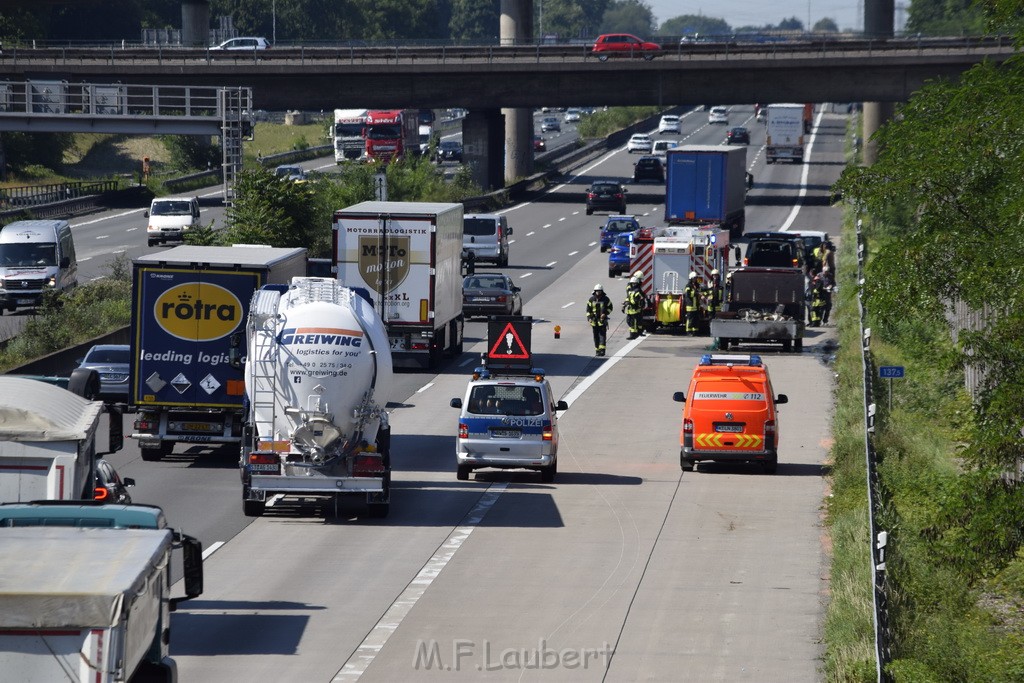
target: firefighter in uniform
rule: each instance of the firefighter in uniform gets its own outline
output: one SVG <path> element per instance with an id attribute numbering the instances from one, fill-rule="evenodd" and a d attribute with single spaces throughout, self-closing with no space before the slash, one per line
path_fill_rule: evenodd
<path id="1" fill-rule="evenodd" d="M 708 306 L 707 308 L 709 320 L 714 317 L 721 310 L 722 304 L 722 289 L 719 270 L 714 268 L 711 272 L 711 279 L 707 287 L 707 298 Z"/>
<path id="2" fill-rule="evenodd" d="M 626 298 L 622 305 L 622 311 L 627 315 L 627 322 L 630 332 L 628 339 L 636 339 L 644 334 L 643 329 L 642 315 L 647 306 L 647 298 L 641 287 L 642 271 L 638 271 L 629 281 L 626 292 Z"/>
<path id="3" fill-rule="evenodd" d="M 810 297 L 811 309 L 809 326 L 814 327 L 821 325 L 826 305 L 826 288 L 821 276 L 816 274 L 813 279 L 810 286 Z"/>
<path id="4" fill-rule="evenodd" d="M 696 272 L 691 271 L 688 276 L 688 282 L 683 293 L 683 300 L 685 312 L 685 331 L 688 335 L 693 336 L 697 334 L 701 290 Z"/>
<path id="5" fill-rule="evenodd" d="M 596 356 L 605 356 L 608 318 L 613 309 L 613 304 L 605 293 L 602 285 L 598 283 L 594 288 L 592 295 L 587 301 L 586 317 L 592 327 Z"/>

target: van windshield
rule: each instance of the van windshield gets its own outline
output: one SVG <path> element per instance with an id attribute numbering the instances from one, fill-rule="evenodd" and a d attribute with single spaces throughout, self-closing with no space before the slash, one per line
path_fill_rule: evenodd
<path id="1" fill-rule="evenodd" d="M 57 266 L 56 251 L 56 243 L 10 243 L 0 244 L 0 266 Z"/>
<path id="2" fill-rule="evenodd" d="M 496 231 L 496 222 L 494 219 L 472 218 L 468 218 L 464 220 L 464 235 L 481 236 L 495 235 Z"/>
<path id="3" fill-rule="evenodd" d="M 151 208 L 151 215 L 155 216 L 174 215 L 191 215 L 191 204 L 187 201 L 165 201 L 163 202 L 155 202 Z"/>
<path id="4" fill-rule="evenodd" d="M 540 390 L 533 386 L 491 386 L 474 386 L 470 396 L 468 408 L 470 413 L 488 415 L 537 416 L 544 414 L 544 408 Z"/>

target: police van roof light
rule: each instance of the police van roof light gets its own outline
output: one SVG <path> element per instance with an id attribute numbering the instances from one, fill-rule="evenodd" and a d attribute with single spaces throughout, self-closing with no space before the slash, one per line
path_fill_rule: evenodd
<path id="1" fill-rule="evenodd" d="M 700 358 L 699 365 L 703 366 L 720 365 L 740 365 L 756 367 L 762 365 L 761 356 L 752 354 L 705 354 Z"/>

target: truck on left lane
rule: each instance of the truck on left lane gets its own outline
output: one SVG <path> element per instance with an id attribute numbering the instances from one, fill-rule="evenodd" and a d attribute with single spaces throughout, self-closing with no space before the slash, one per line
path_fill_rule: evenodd
<path id="1" fill-rule="evenodd" d="M 119 683 L 128 680 L 172 682 L 177 680 L 176 664 L 170 657 L 170 613 L 182 602 L 203 594 L 202 547 L 198 540 L 168 527 L 161 509 L 151 506 L 43 501 L 34 503 L 0 505 L 0 650 L 0 670 L 6 680 L 34 681 L 60 680 Z M 185 596 L 171 598 L 173 555 L 181 548 Z"/>

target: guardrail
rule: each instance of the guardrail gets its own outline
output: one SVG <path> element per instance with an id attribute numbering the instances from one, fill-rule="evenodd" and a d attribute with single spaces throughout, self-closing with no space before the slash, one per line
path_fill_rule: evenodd
<path id="1" fill-rule="evenodd" d="M 400 63 L 410 64 L 464 62 L 500 63 L 505 62 L 574 62 L 597 61 L 591 51 L 591 43 L 576 44 L 470 45 L 399 45 L 379 46 L 353 45 L 276 47 L 264 50 L 222 51 L 206 48 L 192 48 L 172 46 L 140 47 L 129 46 L 85 47 L 15 47 L 5 49 L 0 56 L 0 64 L 17 65 L 21 62 L 38 65 L 101 64 L 130 63 L 206 65 L 242 64 L 269 65 L 285 63 L 313 64 Z M 1015 44 L 1010 36 L 990 36 L 871 38 L 823 38 L 765 42 L 741 40 L 663 43 L 657 58 L 680 60 L 710 60 L 740 58 L 804 58 L 811 56 L 867 55 L 874 56 L 916 55 L 930 52 L 942 54 L 987 52 L 1013 53 Z"/>
<path id="2" fill-rule="evenodd" d="M 891 659 L 892 633 L 889 618 L 889 602 L 890 590 L 887 578 L 885 555 L 888 542 L 888 532 L 880 528 L 877 521 L 879 514 L 890 498 L 878 474 L 877 465 L 879 460 L 874 441 L 876 410 L 873 387 L 875 375 L 875 366 L 870 350 L 871 329 L 865 327 L 867 311 L 864 304 L 863 293 L 858 292 L 858 304 L 864 393 L 865 453 L 869 516 L 871 571 L 873 590 L 873 615 L 875 636 L 876 680 L 881 683 L 891 680 L 885 669 Z M 857 282 L 863 282 L 866 251 L 862 230 L 862 221 L 859 217 L 856 222 L 857 256 L 858 269 Z"/>

